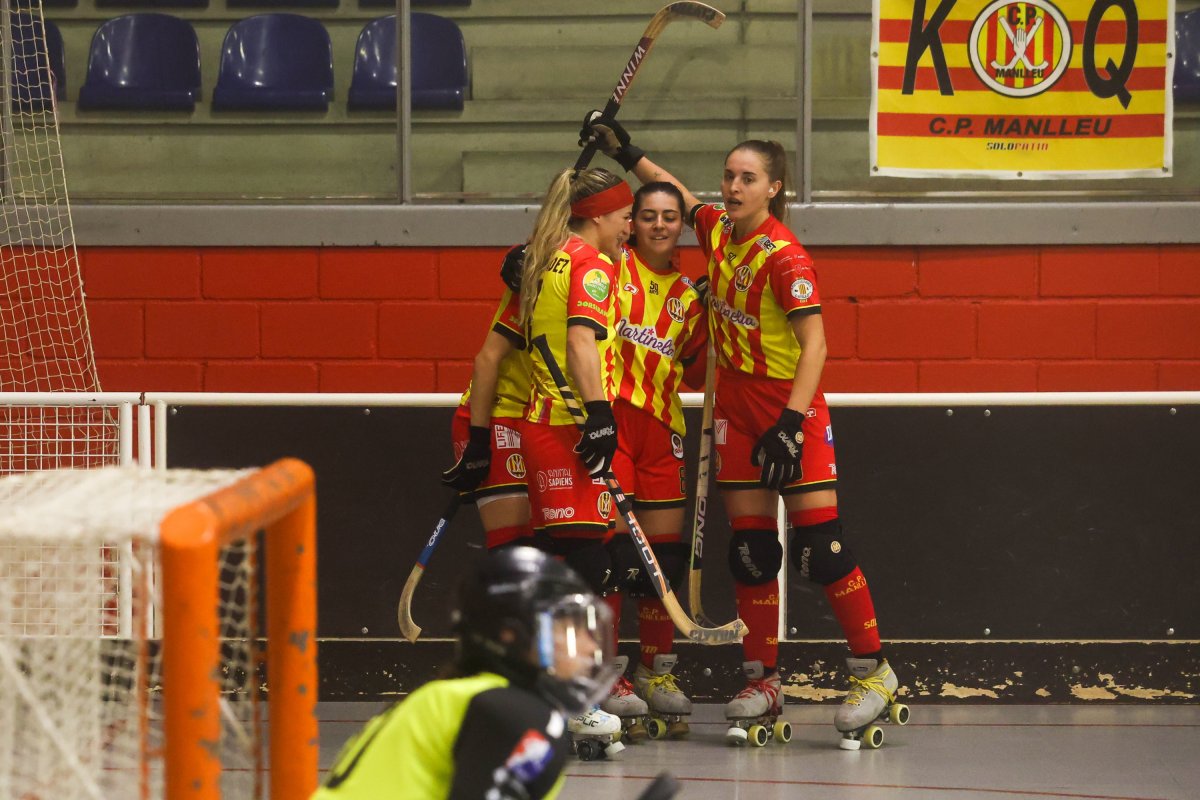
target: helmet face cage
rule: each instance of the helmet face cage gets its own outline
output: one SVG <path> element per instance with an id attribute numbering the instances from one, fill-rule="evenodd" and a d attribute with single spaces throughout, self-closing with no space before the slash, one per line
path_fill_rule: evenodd
<path id="1" fill-rule="evenodd" d="M 611 613 L 607 605 L 591 594 L 566 595 L 547 607 L 537 611 L 535 621 L 534 656 L 544 677 L 542 683 L 566 711 L 573 714 L 588 709 L 608 692 L 617 675 L 613 663 L 615 652 Z"/>

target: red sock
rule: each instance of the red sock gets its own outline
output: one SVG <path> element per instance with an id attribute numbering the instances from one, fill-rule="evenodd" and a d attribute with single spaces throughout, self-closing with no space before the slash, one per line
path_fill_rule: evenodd
<path id="1" fill-rule="evenodd" d="M 825 587 L 825 592 L 836 617 L 841 625 L 851 650 L 856 657 L 880 651 L 881 646 L 873 604 L 866 580 L 860 569 L 856 567 L 851 573 L 840 580 Z"/>
<path id="2" fill-rule="evenodd" d="M 826 506 L 828 507 L 798 509 L 788 513 L 788 522 L 791 527 L 813 526 L 839 518 L 837 506 Z"/>
<path id="3" fill-rule="evenodd" d="M 620 592 L 613 592 L 604 596 L 604 601 L 609 608 L 612 616 L 613 634 L 613 642 L 614 648 L 619 641 L 620 624 L 624 594 Z"/>
<path id="4" fill-rule="evenodd" d="M 766 673 L 776 669 L 778 656 L 779 596 L 777 578 L 768 583 L 753 586 L 735 582 L 735 590 L 739 615 L 749 629 L 743 640 L 743 652 L 745 661 L 762 661 Z"/>
<path id="5" fill-rule="evenodd" d="M 648 667 L 652 667 L 654 655 L 672 653 L 675 627 L 662 602 L 656 598 L 644 598 L 639 600 L 639 633 L 641 645 L 641 662 Z"/>

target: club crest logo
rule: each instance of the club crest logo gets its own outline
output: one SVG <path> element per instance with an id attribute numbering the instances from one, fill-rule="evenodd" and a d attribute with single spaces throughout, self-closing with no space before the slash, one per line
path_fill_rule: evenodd
<path id="1" fill-rule="evenodd" d="M 612 494 L 607 491 L 603 491 L 599 496 L 597 500 L 597 509 L 602 518 L 606 519 L 610 517 L 612 509 Z"/>
<path id="2" fill-rule="evenodd" d="M 610 281 L 608 276 L 602 269 L 592 269 L 585 274 L 583 281 L 583 287 L 589 296 L 598 302 L 602 302 L 608 298 L 610 291 Z"/>
<path id="3" fill-rule="evenodd" d="M 739 292 L 747 292 L 751 285 L 753 280 L 753 275 L 751 267 L 747 265 L 742 265 L 735 270 L 734 277 L 734 283 L 735 289 Z"/>
<path id="4" fill-rule="evenodd" d="M 522 454 L 516 453 L 509 456 L 506 460 L 506 468 L 510 475 L 515 478 L 522 479 L 526 476 L 526 468 L 524 463 Z"/>
<path id="5" fill-rule="evenodd" d="M 1070 26 L 1062 12 L 1048 0 L 995 0 L 986 6 L 973 23 L 968 43 L 968 50 L 973 71 L 988 88 L 999 94 L 1016 98 L 1032 97 L 1050 89 L 1065 73 L 1071 56 L 1072 42 Z"/>
<path id="6" fill-rule="evenodd" d="M 677 297 L 670 297 L 666 303 L 666 310 L 669 316 L 676 322 L 682 323 L 684 320 L 684 314 L 682 301 Z"/>

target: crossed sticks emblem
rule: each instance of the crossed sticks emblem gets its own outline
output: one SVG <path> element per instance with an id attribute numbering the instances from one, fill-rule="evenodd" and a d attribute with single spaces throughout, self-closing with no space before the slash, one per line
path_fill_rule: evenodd
<path id="1" fill-rule="evenodd" d="M 1043 17 L 1039 16 L 1035 18 L 1033 23 L 1028 29 L 1020 28 L 1014 31 L 1005 17 L 1001 16 L 999 22 L 1015 52 L 1012 58 L 1006 65 L 993 59 L 991 66 L 998 69 L 1011 69 L 1015 67 L 1018 61 L 1022 62 L 1027 70 L 1038 70 L 1047 68 L 1048 62 L 1044 60 L 1039 64 L 1033 65 L 1026 54 L 1027 49 L 1041 25 Z"/>

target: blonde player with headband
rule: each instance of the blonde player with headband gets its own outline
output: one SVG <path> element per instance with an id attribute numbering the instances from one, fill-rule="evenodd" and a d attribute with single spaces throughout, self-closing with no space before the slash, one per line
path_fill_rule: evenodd
<path id="1" fill-rule="evenodd" d="M 572 392 L 582 402 L 588 416 L 581 436 L 539 349 L 531 352 L 531 387 L 529 404 L 520 430 L 528 477 L 532 524 L 543 546 L 575 569 L 599 596 L 609 590 L 613 567 L 606 544 L 613 534 L 613 499 L 600 477 L 611 468 L 618 441 L 604 361 L 612 336 L 609 315 L 617 264 L 628 236 L 633 197 L 629 185 L 604 168 L 579 171 L 563 170 L 551 183 L 526 248 L 521 279 L 520 318 L 529 342 L 543 337 L 557 364 L 563 367 Z M 619 719 L 598 710 L 571 720 L 572 733 L 619 734 Z"/>

